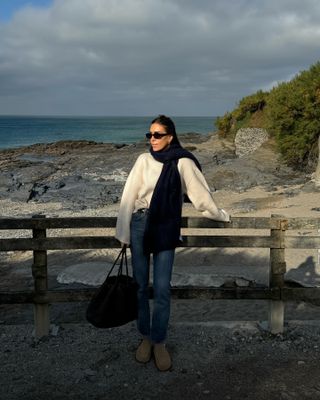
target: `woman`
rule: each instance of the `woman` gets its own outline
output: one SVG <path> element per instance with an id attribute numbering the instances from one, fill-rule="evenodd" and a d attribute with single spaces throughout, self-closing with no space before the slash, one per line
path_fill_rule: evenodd
<path id="1" fill-rule="evenodd" d="M 137 327 L 142 336 L 142 340 L 136 352 L 136 358 L 138 362 L 146 363 L 150 360 L 153 353 L 156 366 L 161 371 L 165 371 L 171 368 L 171 358 L 165 345 L 170 311 L 170 285 L 175 249 L 180 242 L 180 230 L 183 195 L 187 195 L 195 208 L 205 216 L 220 221 L 229 221 L 229 214 L 222 209 L 217 208 L 201 170 L 200 164 L 192 154 L 180 146 L 173 121 L 164 115 L 160 115 L 151 122 L 150 131 L 145 135 L 150 141 L 150 152 L 141 154 L 136 161 L 127 179 L 121 200 L 116 229 L 116 238 L 121 242 L 123 246 L 130 245 L 132 258 L 133 275 L 139 286 L 138 293 L 138 314 Z M 153 254 L 153 285 L 154 299 L 152 317 L 150 317 L 149 298 L 149 271 L 151 254 Z"/>

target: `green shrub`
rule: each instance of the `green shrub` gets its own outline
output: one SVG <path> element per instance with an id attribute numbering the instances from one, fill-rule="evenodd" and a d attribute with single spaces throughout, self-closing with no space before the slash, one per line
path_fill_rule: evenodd
<path id="1" fill-rule="evenodd" d="M 218 129 L 220 134 L 223 136 L 225 136 L 230 132 L 232 124 L 232 114 L 228 112 L 222 117 L 217 117 L 215 123 Z"/>
<path id="2" fill-rule="evenodd" d="M 280 83 L 269 92 L 259 91 L 252 95 L 243 98 L 232 112 L 228 112 L 222 117 L 218 118 L 216 124 L 221 135 L 226 136 L 234 136 L 240 127 L 258 127 L 267 128 L 270 134 L 275 136 L 277 146 L 285 161 L 290 165 L 297 168 L 308 170 L 314 169 L 318 156 L 318 139 L 320 132 L 320 62 L 316 62 L 310 69 L 299 74 L 289 82 Z"/>
<path id="3" fill-rule="evenodd" d="M 220 134 L 224 136 L 235 134 L 237 130 L 250 124 L 250 120 L 252 115 L 257 112 L 263 110 L 267 102 L 267 98 L 268 94 L 260 90 L 256 93 L 243 98 L 239 103 L 238 107 L 234 109 L 231 113 L 227 112 L 224 116 L 217 118 L 216 125 L 218 128 Z"/>
<path id="4" fill-rule="evenodd" d="M 256 111 L 263 110 L 266 104 L 267 98 L 267 93 L 264 92 L 260 90 L 258 92 L 252 95 L 245 97 L 239 102 L 239 106 L 237 107 L 233 113 L 234 118 L 238 121 L 244 119 L 249 114 L 247 113 L 252 114 L 256 112 Z"/>
<path id="5" fill-rule="evenodd" d="M 307 71 L 302 72 L 289 82 L 280 84 L 271 91 L 268 98 L 268 104 L 266 109 L 269 128 L 275 135 L 278 147 L 283 157 L 288 164 L 297 168 L 308 169 L 314 168 L 318 138 L 320 133 L 320 61 Z"/>

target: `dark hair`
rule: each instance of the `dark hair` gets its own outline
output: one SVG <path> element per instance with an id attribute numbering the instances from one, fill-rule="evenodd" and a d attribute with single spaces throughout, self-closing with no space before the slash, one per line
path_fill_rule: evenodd
<path id="1" fill-rule="evenodd" d="M 165 127 L 166 133 L 167 133 L 173 136 L 172 144 L 176 144 L 180 145 L 180 143 L 177 136 L 175 125 L 171 118 L 168 117 L 164 115 L 159 115 L 159 116 L 152 120 L 151 124 L 157 123 Z"/>

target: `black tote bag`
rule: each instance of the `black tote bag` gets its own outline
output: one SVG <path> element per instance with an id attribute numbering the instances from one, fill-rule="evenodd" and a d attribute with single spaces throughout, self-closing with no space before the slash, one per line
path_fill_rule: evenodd
<path id="1" fill-rule="evenodd" d="M 89 322 L 96 327 L 101 328 L 108 328 L 120 326 L 136 319 L 137 317 L 137 291 L 138 285 L 128 273 L 128 265 L 126 251 L 126 247 L 122 248 L 104 282 L 97 291 L 89 303 L 86 313 L 86 317 Z M 118 271 L 116 275 L 111 275 L 111 273 L 118 264 Z M 123 270 L 125 266 L 125 272 Z"/>

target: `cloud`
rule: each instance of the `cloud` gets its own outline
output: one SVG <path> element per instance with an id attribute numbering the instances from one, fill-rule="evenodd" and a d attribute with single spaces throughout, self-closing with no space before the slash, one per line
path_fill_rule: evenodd
<path id="1" fill-rule="evenodd" d="M 276 82 L 286 80 L 316 61 L 319 56 L 320 29 L 318 23 L 320 15 L 320 6 L 317 1 L 307 0 L 303 2 L 292 0 L 262 2 L 250 0 L 213 1 L 168 0 L 69 0 L 56 0 L 47 8 L 26 7 L 16 12 L 11 20 L 0 24 L 0 113 L 64 114 L 88 114 L 147 115 L 165 112 L 171 115 L 216 115 L 231 109 L 240 98 L 259 89 L 271 87 Z"/>

